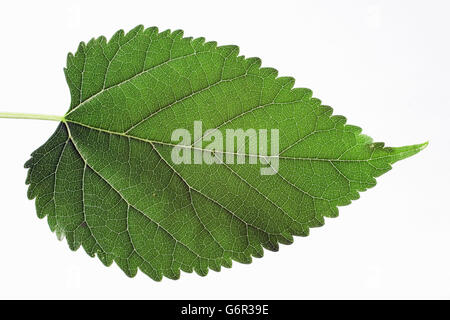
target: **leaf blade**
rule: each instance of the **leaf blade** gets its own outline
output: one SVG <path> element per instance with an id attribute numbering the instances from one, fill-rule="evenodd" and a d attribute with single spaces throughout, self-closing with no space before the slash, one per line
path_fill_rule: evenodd
<path id="1" fill-rule="evenodd" d="M 128 276 L 134 276 L 139 268 L 154 280 L 161 280 L 163 276 L 177 280 L 182 271 L 206 275 L 209 269 L 219 271 L 222 266 L 231 268 L 231 260 L 249 264 L 253 257 L 263 257 L 263 248 L 276 251 L 279 243 L 291 244 L 294 236 L 307 236 L 310 228 L 323 225 L 326 217 L 337 217 L 339 206 L 346 205 L 359 197 L 358 193 L 376 185 L 375 178 L 391 169 L 391 164 L 419 152 L 426 144 L 395 148 L 387 148 L 361 133 L 361 128 L 346 124 L 345 117 L 332 115 L 332 109 L 313 97 L 310 89 L 294 88 L 294 78 L 279 77 L 275 69 L 261 67 L 261 59 L 241 57 L 236 46 L 219 47 L 213 42 L 205 43 L 203 38 L 183 38 L 181 30 L 160 32 L 155 28 L 145 29 L 139 26 L 126 34 L 120 30 L 108 41 L 102 37 L 80 45 L 75 55 L 69 54 L 65 72 L 71 93 L 72 102 L 64 121 L 46 144 L 35 152 L 27 163 L 28 171 L 29 198 L 35 198 L 39 217 L 47 216 L 51 229 L 61 237 L 65 236 L 71 249 L 75 250 L 82 246 L 90 256 L 97 255 L 106 266 L 115 261 Z M 204 129 L 214 129 L 224 134 L 230 129 L 280 129 L 279 171 L 274 176 L 260 176 L 260 166 L 220 163 L 213 165 L 175 165 L 171 159 L 171 152 L 176 144 L 171 139 L 171 133 L 179 127 L 193 131 L 196 120 L 203 120 Z M 198 147 L 194 141 L 185 147 L 195 152 L 212 153 L 204 140 Z M 247 151 L 232 150 L 233 156 L 244 155 L 247 160 L 256 155 Z M 213 154 L 227 156 L 227 150 L 219 149 Z M 41 162 L 49 162 L 50 166 L 41 166 Z"/>

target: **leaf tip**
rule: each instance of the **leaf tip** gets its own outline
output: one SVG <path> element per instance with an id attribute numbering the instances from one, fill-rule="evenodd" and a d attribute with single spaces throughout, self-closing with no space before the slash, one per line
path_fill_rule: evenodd
<path id="1" fill-rule="evenodd" d="M 423 143 L 418 145 L 418 147 L 419 151 L 423 150 L 428 146 L 429 142 L 430 141 L 427 141 Z"/>
<path id="2" fill-rule="evenodd" d="M 387 148 L 390 152 L 391 159 L 390 163 L 392 164 L 396 162 L 410 157 L 418 153 L 423 150 L 428 146 L 429 142 L 430 141 L 426 141 L 426 142 L 419 144 L 393 148 Z"/>

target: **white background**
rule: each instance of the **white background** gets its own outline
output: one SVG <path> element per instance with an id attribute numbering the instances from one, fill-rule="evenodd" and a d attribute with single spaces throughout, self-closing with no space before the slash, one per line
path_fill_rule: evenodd
<path id="1" fill-rule="evenodd" d="M 431 140 L 429 147 L 414 157 L 396 164 L 392 170 L 380 178 L 376 187 L 362 194 L 360 199 L 349 206 L 340 208 L 340 218 L 327 220 L 324 227 L 312 230 L 308 238 L 296 238 L 294 245 L 282 246 L 278 253 L 265 251 L 265 257 L 247 265 L 237 264 L 219 273 L 211 271 L 207 277 L 183 273 L 179 281 L 165 279 L 158 283 L 140 273 L 133 279 L 127 278 L 117 266 L 105 268 L 99 260 L 88 257 L 81 249 L 74 253 L 50 231 L 46 221 L 36 218 L 34 201 L 27 201 L 24 164 L 30 153 L 46 141 L 56 127 L 56 122 L 0 119 L 0 298 L 136 298 L 159 299 L 231 299 L 372 298 L 450 298 L 450 259 L 449 160 L 450 80 L 449 1 L 175 1 L 109 1 L 3 1 L 0 5 L 0 111 L 40 113 L 63 115 L 69 107 L 69 94 L 63 73 L 67 52 L 76 50 L 78 43 L 100 35 L 110 36 L 120 28 L 127 30 L 139 24 L 167 29 L 184 29 L 186 36 L 203 36 L 220 44 L 238 44 L 244 56 L 260 56 L 264 65 L 277 68 L 280 74 L 296 77 L 296 86 L 312 88 L 315 96 L 348 118 L 348 122 L 362 127 L 365 133 L 394 147 Z"/>

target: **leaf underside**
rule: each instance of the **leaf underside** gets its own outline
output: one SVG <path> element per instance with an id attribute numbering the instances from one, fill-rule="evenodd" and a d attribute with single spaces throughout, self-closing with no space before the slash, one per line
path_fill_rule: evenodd
<path id="1" fill-rule="evenodd" d="M 76 251 L 81 245 L 90 256 L 97 255 L 106 266 L 115 262 L 130 278 L 140 270 L 155 280 L 180 278 L 180 270 L 206 275 L 209 269 L 219 271 L 222 266 L 231 268 L 232 260 L 249 264 L 253 257 L 263 257 L 263 248 L 274 251 L 278 250 L 279 244 L 291 244 L 294 236 L 307 236 L 310 228 L 324 225 L 324 217 L 337 217 L 339 207 L 359 198 L 358 193 L 376 185 L 375 178 L 391 169 L 391 164 L 419 152 L 425 144 L 390 149 L 362 134 L 359 127 L 347 125 L 344 116 L 332 116 L 332 109 L 313 97 L 310 89 L 294 88 L 294 78 L 278 77 L 275 68 L 261 68 L 261 59 L 239 56 L 237 46 L 218 46 L 201 38 L 184 38 L 181 30 L 160 32 L 156 29 L 138 26 L 126 34 L 120 30 L 108 41 L 103 37 L 93 39 L 87 44 L 81 43 L 76 53 L 68 55 L 65 73 L 71 95 L 71 105 L 69 110 L 51 138 L 35 152 L 25 166 L 29 168 L 27 180 L 29 199 L 36 198 L 37 215 L 41 218 L 47 216 L 50 229 L 56 232 L 59 238 L 66 238 L 71 249 Z M 262 176 L 257 165 L 227 164 L 175 165 L 170 158 L 174 145 L 170 134 L 177 128 L 191 129 L 195 120 L 201 120 L 205 130 L 215 128 L 225 134 L 226 129 L 280 129 L 279 171 L 274 175 Z"/>

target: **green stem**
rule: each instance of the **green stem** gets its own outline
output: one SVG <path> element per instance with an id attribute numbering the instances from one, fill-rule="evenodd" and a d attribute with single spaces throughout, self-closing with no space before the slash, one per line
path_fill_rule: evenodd
<path id="1" fill-rule="evenodd" d="M 32 114 L 16 113 L 0 112 L 0 118 L 22 119 L 48 120 L 53 121 L 65 122 L 65 118 L 62 116 L 49 115 L 37 114 Z"/>

